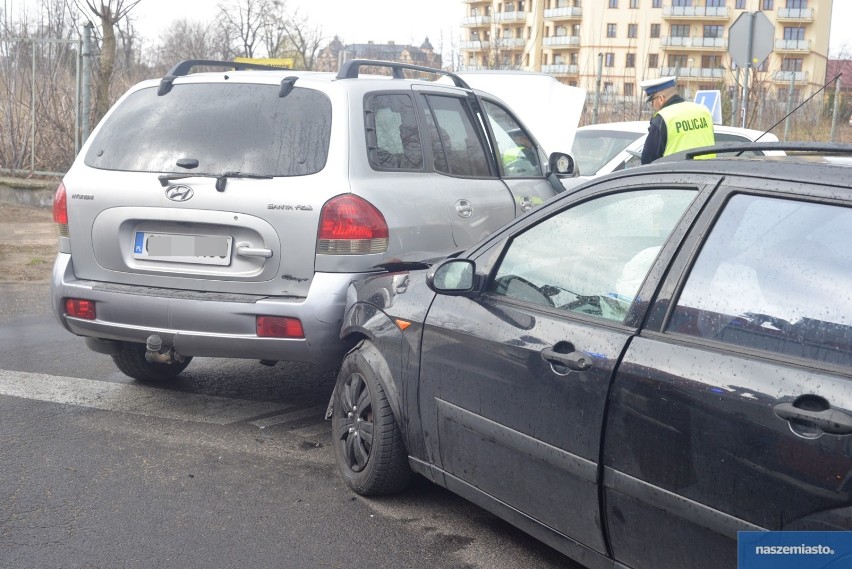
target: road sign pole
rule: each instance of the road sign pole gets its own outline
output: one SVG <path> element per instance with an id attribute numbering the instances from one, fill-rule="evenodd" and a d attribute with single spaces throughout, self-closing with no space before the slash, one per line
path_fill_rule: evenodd
<path id="1" fill-rule="evenodd" d="M 747 64 L 745 70 L 745 77 L 743 83 L 742 109 L 741 116 L 741 127 L 745 128 L 747 120 L 749 84 L 750 72 L 752 65 L 753 49 L 754 27 L 754 12 L 748 12 L 748 25 L 747 48 L 746 52 L 747 56 Z"/>

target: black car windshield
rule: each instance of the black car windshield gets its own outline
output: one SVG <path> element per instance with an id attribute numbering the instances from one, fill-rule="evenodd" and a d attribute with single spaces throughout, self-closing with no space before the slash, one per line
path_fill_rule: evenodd
<path id="1" fill-rule="evenodd" d="M 595 175 L 601 168 L 631 144 L 646 134 L 633 132 L 589 129 L 585 130 L 580 129 L 576 132 L 572 148 L 572 154 L 579 169 L 580 176 L 588 176 Z"/>
<path id="2" fill-rule="evenodd" d="M 198 83 L 194 84 L 178 84 L 166 95 L 158 96 L 156 87 L 139 90 L 119 104 L 99 130 L 85 157 L 87 166 L 111 170 L 186 174 L 191 173 L 218 175 L 224 172 L 240 172 L 269 176 L 292 176 L 312 174 L 322 169 L 327 159 L 331 124 L 331 103 L 326 95 L 315 90 L 296 87 L 285 97 L 279 97 L 279 85 Z M 180 159 L 199 162 L 192 170 L 178 167 L 176 163 Z"/>

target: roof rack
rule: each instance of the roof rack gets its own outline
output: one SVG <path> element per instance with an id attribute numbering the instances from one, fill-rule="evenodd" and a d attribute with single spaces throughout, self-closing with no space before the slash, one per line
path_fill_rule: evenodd
<path id="1" fill-rule="evenodd" d="M 250 63 L 230 61 L 208 60 L 184 60 L 173 66 L 161 80 L 158 90 L 158 96 L 166 95 L 171 89 L 174 81 L 177 77 L 188 75 L 191 70 L 195 67 L 217 67 L 224 68 L 228 70 L 243 70 L 247 69 L 270 70 L 282 70 L 282 67 Z"/>
<path id="2" fill-rule="evenodd" d="M 690 160 L 710 154 L 731 153 L 737 153 L 742 154 L 743 152 L 777 150 L 788 152 L 797 152 L 817 154 L 845 154 L 852 155 L 852 145 L 848 144 L 816 142 L 754 142 L 750 143 L 739 143 L 725 144 L 703 147 L 685 151 L 681 155 L 682 159 Z"/>
<path id="3" fill-rule="evenodd" d="M 467 89 L 472 89 L 461 77 L 454 73 L 440 69 L 410 64 L 389 61 L 362 59 L 352 59 L 343 63 L 336 77 L 338 79 L 351 79 L 358 78 L 361 67 L 382 67 L 391 68 L 393 79 L 405 79 L 403 70 L 409 70 L 446 76 L 450 78 L 456 86 Z"/>

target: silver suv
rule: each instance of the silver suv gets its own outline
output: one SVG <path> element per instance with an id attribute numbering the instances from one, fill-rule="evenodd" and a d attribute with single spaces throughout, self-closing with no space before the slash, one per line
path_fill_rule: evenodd
<path id="1" fill-rule="evenodd" d="M 441 255 L 469 246 L 563 189 L 559 178 L 570 175 L 574 164 L 567 154 L 546 155 L 515 114 L 496 97 L 469 88 L 461 77 L 439 70 L 389 62 L 353 60 L 336 74 L 292 71 L 231 62 L 189 61 L 179 63 L 163 79 L 141 82 L 122 96 L 94 131 L 57 190 L 53 211 L 61 236 L 51 284 L 54 310 L 64 328 L 85 338 L 90 349 L 111 355 L 121 372 L 142 382 L 174 378 L 197 356 L 312 362 L 321 367 L 338 367 L 346 347 L 338 338 L 349 282 L 411 253 Z M 454 85 L 424 79 L 426 73 L 450 76 Z M 227 70 L 189 73 L 197 66 Z M 390 76 L 364 74 L 391 70 Z"/>

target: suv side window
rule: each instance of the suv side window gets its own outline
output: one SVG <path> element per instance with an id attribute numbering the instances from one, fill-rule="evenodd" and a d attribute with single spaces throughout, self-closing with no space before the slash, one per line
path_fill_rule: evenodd
<path id="1" fill-rule="evenodd" d="M 659 251 L 694 198 L 696 191 L 685 189 L 655 189 L 611 194 L 584 202 L 550 217 L 516 236 L 508 246 L 489 288 L 490 293 L 572 312 L 577 312 L 619 322 L 623 320 Z"/>
<path id="2" fill-rule="evenodd" d="M 375 94 L 367 96 L 365 101 L 368 153 L 371 165 L 376 169 L 421 170 L 423 165 L 422 143 L 417 124 L 415 107 L 411 95 L 398 93 L 396 94 Z"/>
<path id="3" fill-rule="evenodd" d="M 674 310 L 667 331 L 791 356 L 844 365 L 852 365 L 852 299 L 849 276 L 852 272 L 852 209 L 839 206 L 741 194 L 730 200 L 713 228 L 694 265 Z"/>
<path id="4" fill-rule="evenodd" d="M 454 176 L 475 177 L 491 177 L 486 153 L 474 124 L 473 118 L 465 101 L 457 97 L 430 95 L 425 97 L 428 103 L 426 120 L 429 132 L 436 171 Z"/>
<path id="5" fill-rule="evenodd" d="M 543 175 L 541 163 L 537 150 L 530 137 L 506 109 L 490 101 L 482 100 L 483 106 L 488 117 L 496 142 L 504 170 L 504 177 L 535 177 Z"/>

